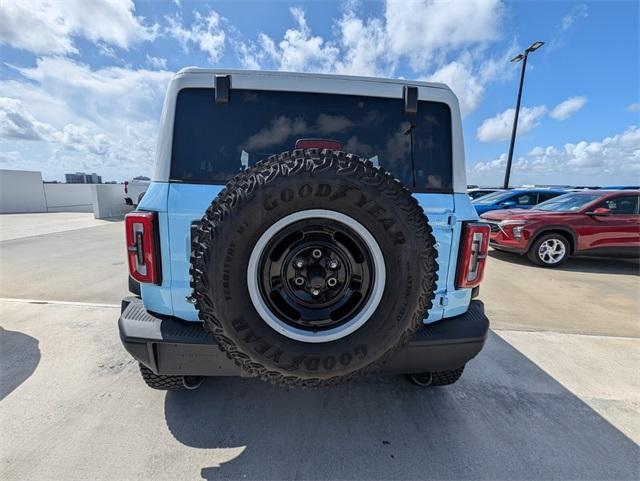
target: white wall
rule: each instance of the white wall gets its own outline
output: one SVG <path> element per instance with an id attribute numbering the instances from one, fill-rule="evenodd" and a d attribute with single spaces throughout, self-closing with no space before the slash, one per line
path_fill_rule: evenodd
<path id="1" fill-rule="evenodd" d="M 93 212 L 92 184 L 44 184 L 44 190 L 48 212 Z"/>
<path id="2" fill-rule="evenodd" d="M 0 169 L 0 213 L 61 212 L 93 212 L 96 219 L 121 217 L 132 210 L 132 206 L 126 206 L 124 198 L 124 186 L 120 184 L 43 184 L 41 173 L 36 171 L 23 171 Z"/>
<path id="3" fill-rule="evenodd" d="M 0 213 L 11 213 L 42 212 L 46 212 L 46 204 L 41 173 L 36 171 L 30 171 L 10 170 L 2 169 L 0 172 Z"/>
<path id="4" fill-rule="evenodd" d="M 94 217 L 97 219 L 122 217 L 127 213 L 133 211 L 132 207 L 125 204 L 123 186 L 120 184 L 90 184 L 92 191 L 92 198 Z"/>

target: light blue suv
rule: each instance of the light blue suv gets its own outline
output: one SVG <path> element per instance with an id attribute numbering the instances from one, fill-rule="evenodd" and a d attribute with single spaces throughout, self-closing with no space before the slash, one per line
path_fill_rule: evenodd
<path id="1" fill-rule="evenodd" d="M 489 326 L 481 301 L 474 300 L 483 274 L 489 237 L 489 226 L 480 223 L 467 194 L 460 114 L 457 99 L 447 86 L 433 83 L 342 76 L 186 68 L 170 81 L 162 114 L 153 180 L 135 212 L 125 218 L 132 296 L 124 299 L 118 329 L 125 348 L 139 363 L 145 383 L 156 389 L 194 389 L 208 376 L 252 376 L 287 386 L 328 386 L 371 374 L 406 374 L 413 383 L 423 386 L 452 384 L 461 376 L 464 367 L 483 347 Z"/>

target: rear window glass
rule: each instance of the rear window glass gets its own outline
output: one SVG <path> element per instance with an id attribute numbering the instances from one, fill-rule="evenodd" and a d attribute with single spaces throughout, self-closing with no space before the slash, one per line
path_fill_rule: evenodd
<path id="1" fill-rule="evenodd" d="M 225 183 L 242 170 L 271 155 L 294 149 L 299 139 L 322 139 L 340 142 L 343 151 L 356 154 L 390 171 L 410 189 L 414 184 L 412 162 L 415 166 L 415 191 L 433 191 L 450 192 L 452 188 L 451 116 L 447 104 L 420 101 L 417 114 L 404 114 L 404 100 L 359 96 L 246 90 L 232 90 L 229 104 L 215 104 L 213 89 L 183 89 L 178 94 L 175 117 L 171 172 L 171 181 Z"/>

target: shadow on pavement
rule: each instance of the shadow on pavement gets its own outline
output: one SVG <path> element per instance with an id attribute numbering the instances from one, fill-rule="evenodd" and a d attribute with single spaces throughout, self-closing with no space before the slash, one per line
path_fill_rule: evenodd
<path id="1" fill-rule="evenodd" d="M 489 249 L 489 256 L 499 260 L 509 262 L 520 265 L 525 265 L 531 268 L 548 269 L 563 271 L 605 274 L 640 275 L 640 262 L 635 259 L 595 257 L 571 257 L 558 267 L 550 268 L 539 267 L 535 265 L 525 256 L 517 254 L 501 251 L 494 249 Z"/>
<path id="2" fill-rule="evenodd" d="M 0 327 L 0 401 L 8 395 L 32 375 L 40 361 L 41 356 L 39 348 L 39 341 L 32 337 L 17 331 L 10 331 Z"/>
<path id="3" fill-rule="evenodd" d="M 532 479 L 637 479 L 639 450 L 636 444 L 501 338 L 492 334 L 483 353 L 471 363 L 459 383 L 448 388 L 425 389 L 412 386 L 400 378 L 371 379 L 326 390 L 287 390 L 252 379 L 232 378 L 209 379 L 198 392 L 169 392 L 165 399 L 165 416 L 169 429 L 179 442 L 195 448 L 244 448 L 240 455 L 222 464 L 202 467 L 201 474 L 206 479 Z"/>

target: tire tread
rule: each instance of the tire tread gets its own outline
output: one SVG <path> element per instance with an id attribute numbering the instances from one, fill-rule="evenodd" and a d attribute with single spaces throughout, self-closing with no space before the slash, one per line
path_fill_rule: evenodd
<path id="1" fill-rule="evenodd" d="M 183 390 L 187 389 L 184 385 L 182 376 L 177 376 L 159 375 L 154 373 L 147 367 L 142 364 L 139 364 L 140 371 L 143 379 L 148 386 L 154 389 L 159 390 L 174 391 Z"/>

